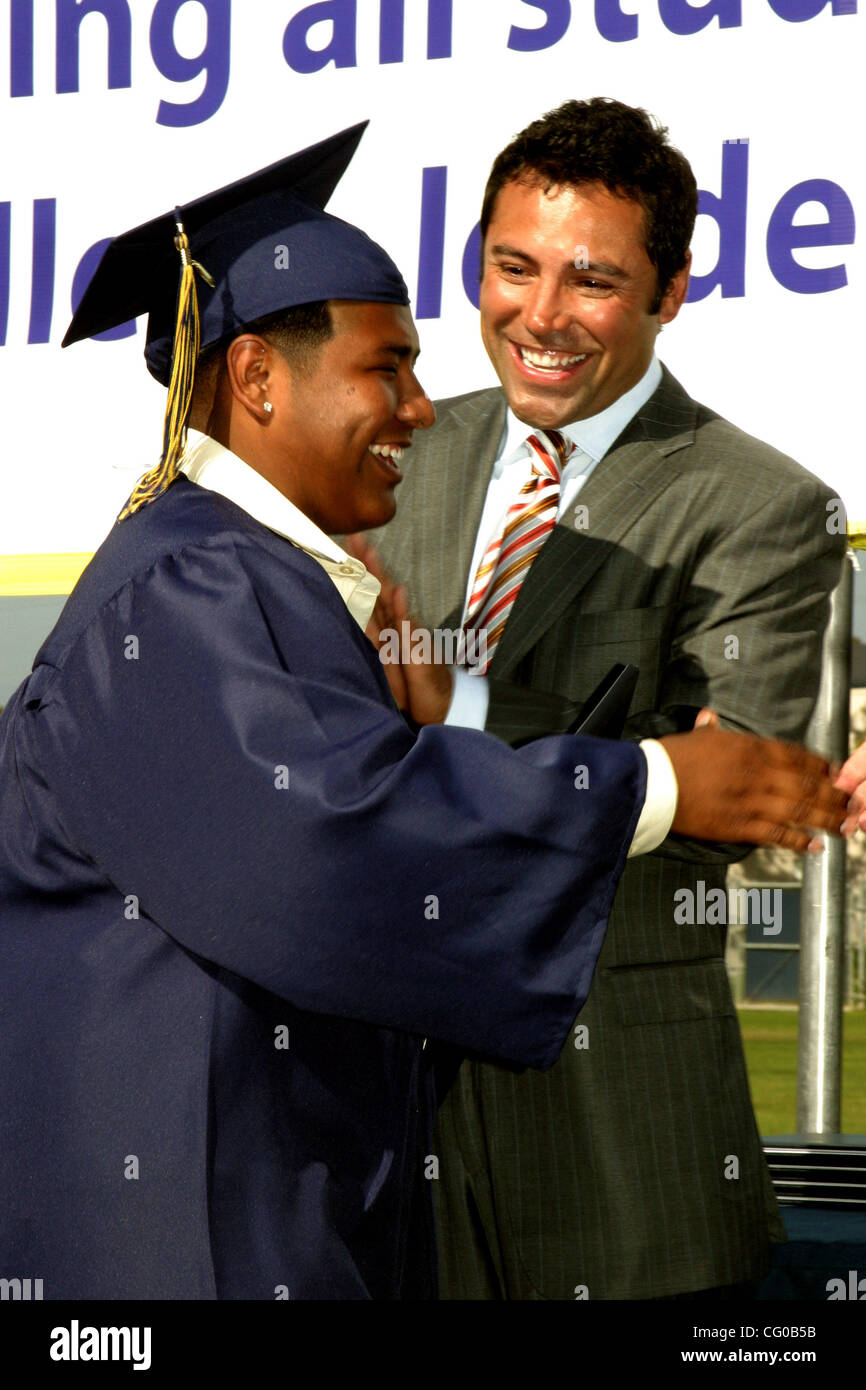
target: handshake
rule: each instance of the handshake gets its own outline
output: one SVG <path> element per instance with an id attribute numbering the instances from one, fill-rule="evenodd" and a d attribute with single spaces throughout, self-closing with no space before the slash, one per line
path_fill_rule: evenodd
<path id="1" fill-rule="evenodd" d="M 721 729 L 716 713 L 702 709 L 691 732 L 665 735 L 658 738 L 672 762 L 678 785 L 677 805 L 671 829 L 678 835 L 707 841 L 778 846 L 801 852 L 823 848 L 817 832 L 853 835 L 859 823 L 866 831 L 866 745 L 840 769 L 798 745 Z M 419 724 L 443 722 L 451 699 L 453 676 L 448 666 L 414 662 L 384 666 L 395 702 Z M 396 585 L 382 566 L 375 549 L 357 535 L 343 543 L 381 583 L 381 591 L 366 633 L 378 648 L 383 633 L 397 628 L 405 621 L 418 628 L 410 614 L 405 586 Z"/>
<path id="2" fill-rule="evenodd" d="M 717 715 L 701 710 L 693 732 L 660 737 L 673 765 L 679 790 L 672 831 L 690 838 L 757 845 L 776 845 L 799 851 L 822 848 L 813 832 L 826 831 L 837 834 L 854 834 L 861 803 L 833 784 L 839 772 L 823 759 L 794 744 L 719 729 Z"/>

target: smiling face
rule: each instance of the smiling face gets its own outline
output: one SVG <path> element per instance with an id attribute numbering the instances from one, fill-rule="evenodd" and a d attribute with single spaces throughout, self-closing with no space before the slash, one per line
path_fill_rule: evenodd
<path id="1" fill-rule="evenodd" d="M 644 246 L 643 210 L 637 202 L 617 196 L 598 183 L 547 189 L 531 177 L 506 183 L 497 196 L 484 244 L 480 307 L 482 339 L 514 412 L 522 421 L 537 428 L 554 428 L 598 414 L 636 384 L 649 366 L 659 326 L 675 318 L 688 287 L 688 265 L 673 278 L 656 313 L 650 313 L 656 293 L 656 273 Z"/>
<path id="2" fill-rule="evenodd" d="M 364 302 L 331 301 L 333 335 L 300 367 L 278 356 L 271 360 L 268 397 L 274 409 L 267 420 L 265 460 L 256 466 L 325 533 L 336 534 L 371 529 L 390 521 L 396 510 L 395 488 L 403 477 L 399 466 L 403 451 L 411 446 L 413 430 L 431 425 L 436 413 L 413 372 L 419 349 L 417 333 L 408 307 Z"/>

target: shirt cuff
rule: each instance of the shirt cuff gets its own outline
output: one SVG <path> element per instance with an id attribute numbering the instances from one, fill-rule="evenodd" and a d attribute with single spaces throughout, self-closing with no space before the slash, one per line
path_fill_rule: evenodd
<path id="1" fill-rule="evenodd" d="M 629 858 L 648 853 L 661 844 L 669 832 L 676 810 L 678 794 L 678 786 L 673 766 L 662 744 L 652 739 L 644 739 L 639 743 L 647 762 L 646 797 L 628 854 Z"/>
<path id="2" fill-rule="evenodd" d="M 451 701 L 444 722 L 446 724 L 481 730 L 485 728 L 489 701 L 489 688 L 487 680 L 482 676 L 472 674 L 464 668 L 456 666 L 453 670 L 454 681 Z"/>

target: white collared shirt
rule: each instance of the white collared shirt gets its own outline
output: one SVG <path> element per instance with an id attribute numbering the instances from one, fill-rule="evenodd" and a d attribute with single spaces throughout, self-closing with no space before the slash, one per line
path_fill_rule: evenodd
<path id="1" fill-rule="evenodd" d="M 197 431 L 189 430 L 186 449 L 178 467 L 190 481 L 226 497 L 271 530 L 282 536 L 314 558 L 330 577 L 352 616 L 362 629 L 366 628 L 381 586 L 361 562 L 346 553 L 285 496 L 259 473 L 214 439 Z"/>
<path id="2" fill-rule="evenodd" d="M 575 449 L 563 470 L 557 520 L 561 518 L 573 504 L 586 481 L 626 426 L 657 389 L 662 379 L 662 367 L 654 356 L 649 367 L 638 383 L 604 410 L 592 417 L 563 426 L 559 431 L 574 443 Z M 476 573 L 488 544 L 497 532 L 503 518 L 532 474 L 531 455 L 526 442 L 533 428 L 517 418 L 509 407 L 499 450 L 491 477 L 479 526 L 470 570 L 463 615 L 464 620 Z"/>
<path id="3" fill-rule="evenodd" d="M 211 437 L 190 429 L 186 449 L 178 467 L 190 481 L 226 497 L 271 530 L 285 538 L 315 559 L 330 577 L 355 621 L 365 630 L 381 586 L 360 561 L 348 555 L 263 476 Z M 676 780 L 669 760 L 662 746 L 646 739 L 641 745 L 648 761 L 647 796 L 628 855 L 647 852 L 661 842 L 670 827 L 676 804 Z M 473 688 L 475 718 L 466 718 L 457 707 L 460 684 L 455 683 L 455 694 L 446 722 L 483 729 L 487 706 L 486 681 L 461 673 Z M 666 784 L 669 815 L 659 834 L 664 816 L 658 813 L 659 787 Z M 654 786 L 652 807 L 650 803 L 650 783 Z"/>
<path id="4" fill-rule="evenodd" d="M 640 381 L 604 410 L 590 418 L 565 425 L 559 430 L 576 445 L 564 469 L 557 513 L 557 521 L 572 507 L 583 485 L 627 425 L 657 389 L 662 379 L 662 367 L 655 355 Z M 526 442 L 533 429 L 518 419 L 509 407 L 477 534 L 464 603 L 464 622 L 475 575 L 487 547 L 532 472 L 531 455 Z M 675 773 L 663 745 L 647 738 L 639 744 L 647 759 L 647 783 L 646 798 L 628 856 L 650 852 L 667 837 L 676 809 L 678 790 Z M 486 681 L 458 667 L 447 722 L 483 729 L 486 720 L 488 700 Z"/>

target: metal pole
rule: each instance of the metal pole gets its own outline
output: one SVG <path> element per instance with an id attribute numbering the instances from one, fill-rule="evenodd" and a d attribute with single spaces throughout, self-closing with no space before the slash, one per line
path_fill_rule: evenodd
<path id="1" fill-rule="evenodd" d="M 845 927 L 845 843 L 826 836 L 824 853 L 805 856 L 801 896 L 800 1000 L 798 1046 L 797 1131 L 811 1135 L 841 1132 L 841 1054 Z M 853 589 L 852 563 L 847 555 L 838 587 L 832 595 L 830 617 L 824 641 L 822 677 L 817 703 L 805 740 L 809 746 L 830 759 L 845 760 L 848 750 L 850 669 L 850 643 Z"/>
<path id="2" fill-rule="evenodd" d="M 740 922 L 737 914 L 731 911 L 732 892 L 729 888 L 728 905 L 728 931 L 726 943 L 726 964 L 733 997 L 736 1004 L 743 1004 L 746 999 L 747 975 L 747 955 L 746 951 L 747 933 L 747 922 Z"/>

